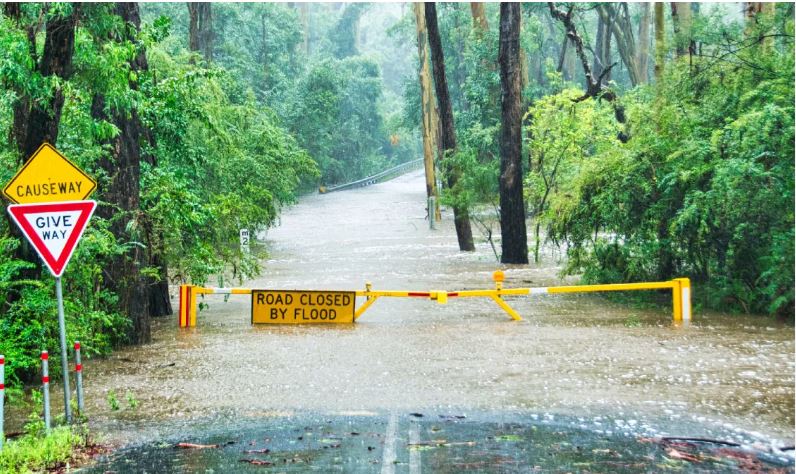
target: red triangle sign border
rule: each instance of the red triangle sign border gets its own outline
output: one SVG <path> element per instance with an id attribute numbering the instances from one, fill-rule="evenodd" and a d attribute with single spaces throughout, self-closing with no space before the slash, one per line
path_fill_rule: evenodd
<path id="1" fill-rule="evenodd" d="M 76 246 L 97 206 L 96 201 L 90 200 L 73 201 L 12 205 L 8 206 L 8 212 L 54 276 L 58 278 L 62 275 L 73 253 Z M 37 232 L 24 216 L 33 213 L 46 213 L 79 211 L 80 213 L 73 230 L 64 244 L 63 250 L 58 258 L 54 256 Z"/>

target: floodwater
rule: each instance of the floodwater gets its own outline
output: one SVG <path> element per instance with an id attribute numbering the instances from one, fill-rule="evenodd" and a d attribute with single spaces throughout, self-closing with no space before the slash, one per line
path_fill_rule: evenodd
<path id="1" fill-rule="evenodd" d="M 106 441 L 118 445 L 140 445 L 164 440 L 201 439 L 206 432 L 222 436 L 249 421 L 283 420 L 316 414 L 320 417 L 386 417 L 390 414 L 429 413 L 435 416 L 508 417 L 519 422 L 532 416 L 564 419 L 578 429 L 610 436 L 697 436 L 777 448 L 794 444 L 794 329 L 767 318 L 724 315 L 695 309 L 694 323 L 688 328 L 673 326 L 669 305 L 653 308 L 613 302 L 599 295 L 536 295 L 508 300 L 525 320 L 513 322 L 491 299 L 451 299 L 446 306 L 424 299 L 380 299 L 353 325 L 251 326 L 248 296 L 205 296 L 196 328 L 179 330 L 175 317 L 156 322 L 151 345 L 117 351 L 109 359 L 85 361 L 86 408 L 92 426 L 106 435 Z M 304 197 L 298 205 L 284 210 L 280 226 L 267 232 L 261 244 L 269 253 L 260 278 L 242 284 L 251 288 L 356 290 L 371 282 L 374 290 L 453 290 L 493 288 L 492 272 L 504 269 L 507 288 L 567 284 L 559 279 L 561 251 L 547 249 L 540 264 L 509 266 L 497 264 L 489 244 L 480 239 L 475 253 L 458 252 L 451 213 L 446 211 L 437 231 L 427 228 L 422 171 L 358 190 Z M 108 398 L 117 398 L 119 409 L 113 410 Z"/>

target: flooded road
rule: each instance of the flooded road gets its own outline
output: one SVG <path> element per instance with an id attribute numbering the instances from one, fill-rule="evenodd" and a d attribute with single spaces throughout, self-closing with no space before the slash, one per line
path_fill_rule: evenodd
<path id="1" fill-rule="evenodd" d="M 691 328 L 672 327 L 670 307 L 653 308 L 614 303 L 598 295 L 537 295 L 509 300 L 525 320 L 514 322 L 489 299 L 450 300 L 446 306 L 429 300 L 380 299 L 352 326 L 251 326 L 248 296 L 207 296 L 195 329 L 179 330 L 175 318 L 155 322 L 152 345 L 117 351 L 111 358 L 85 362 L 86 407 L 93 427 L 107 434 L 107 441 L 118 445 L 139 444 L 165 439 L 193 438 L 250 421 L 277 420 L 313 413 L 323 416 L 387 417 L 390 413 L 510 417 L 518 422 L 535 417 L 563 417 L 579 429 L 609 435 L 650 436 L 697 436 L 770 446 L 792 445 L 794 432 L 794 331 L 769 319 L 725 315 L 696 310 Z M 548 249 L 539 265 L 509 266 L 497 264 L 488 243 L 479 242 L 475 253 L 458 253 L 451 213 L 446 213 L 437 231 L 427 228 L 422 171 L 364 189 L 306 197 L 283 213 L 280 226 L 267 232 L 263 244 L 269 253 L 262 276 L 241 286 L 262 289 L 356 290 L 371 282 L 374 290 L 456 290 L 493 288 L 492 271 L 504 269 L 507 288 L 559 285 L 560 251 Z M 118 400 L 119 410 L 112 409 L 110 399 Z"/>

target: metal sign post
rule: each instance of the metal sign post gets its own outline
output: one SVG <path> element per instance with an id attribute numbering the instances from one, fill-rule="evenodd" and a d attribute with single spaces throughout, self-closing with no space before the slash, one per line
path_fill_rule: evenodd
<path id="1" fill-rule="evenodd" d="M 427 198 L 427 212 L 429 223 L 429 227 L 432 231 L 436 229 L 436 210 L 437 208 L 436 203 L 436 199 L 433 195 Z"/>
<path id="2" fill-rule="evenodd" d="M 240 229 L 239 236 L 240 234 L 240 243 L 241 249 L 243 253 L 248 253 L 250 249 L 250 235 L 248 229 Z"/>
<path id="3" fill-rule="evenodd" d="M 58 318 L 60 338 L 61 357 L 61 361 L 63 377 L 63 383 L 65 410 L 65 415 L 67 423 L 71 423 L 70 388 L 68 366 L 65 321 L 63 305 L 62 284 L 60 276 L 55 278 L 57 303 L 58 309 Z"/>

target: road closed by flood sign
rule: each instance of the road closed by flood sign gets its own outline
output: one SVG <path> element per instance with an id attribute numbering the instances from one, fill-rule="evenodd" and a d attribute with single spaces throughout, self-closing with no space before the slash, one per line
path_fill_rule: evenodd
<path id="1" fill-rule="evenodd" d="M 252 290 L 252 324 L 271 324 L 354 323 L 356 293 L 341 291 L 310 291 L 288 290 Z"/>

